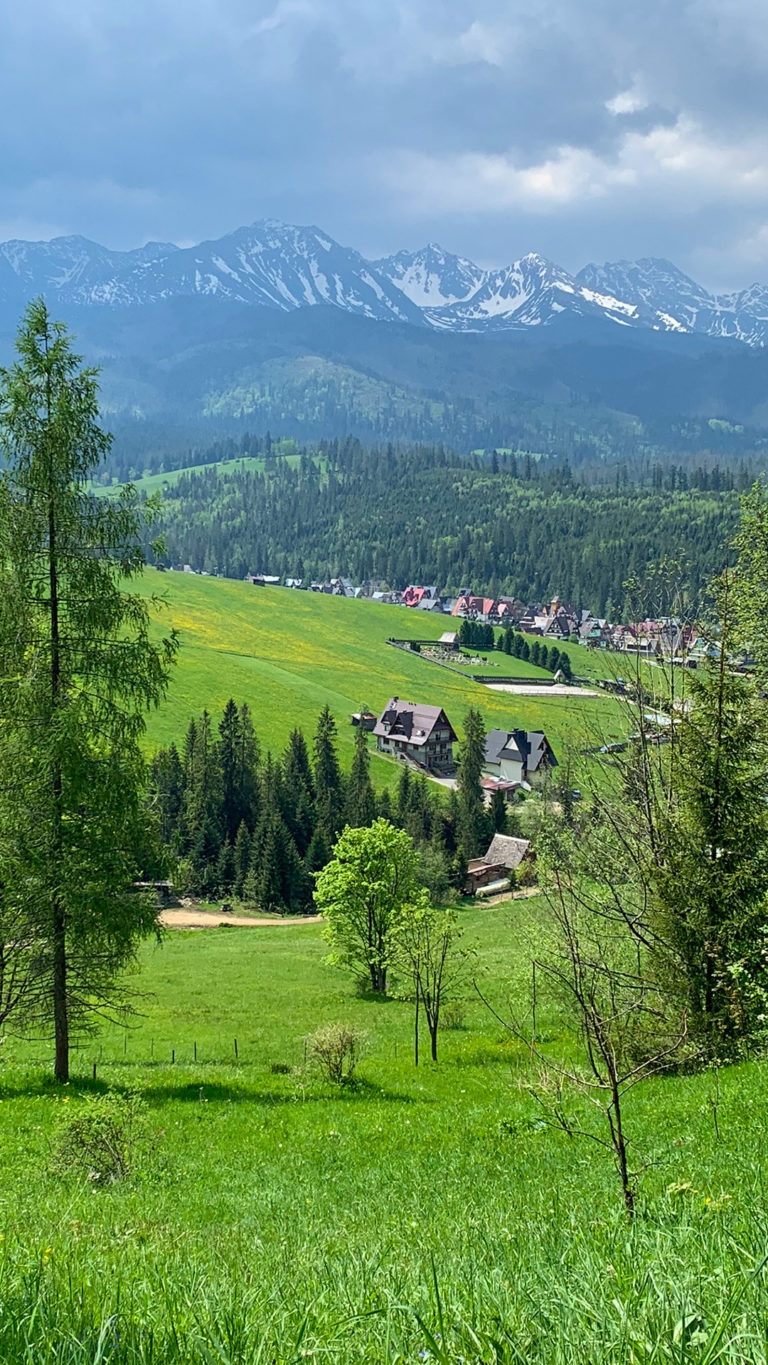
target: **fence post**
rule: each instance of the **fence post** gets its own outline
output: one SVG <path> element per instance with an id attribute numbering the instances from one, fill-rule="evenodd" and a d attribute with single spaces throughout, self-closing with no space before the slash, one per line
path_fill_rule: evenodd
<path id="1" fill-rule="evenodd" d="M 234 1039 L 234 1048 L 235 1060 L 238 1061 L 238 1042 L 236 1036 Z"/>

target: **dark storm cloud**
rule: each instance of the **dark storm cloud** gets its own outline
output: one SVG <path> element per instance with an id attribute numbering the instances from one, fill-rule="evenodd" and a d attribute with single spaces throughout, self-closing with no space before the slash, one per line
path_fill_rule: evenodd
<path id="1" fill-rule="evenodd" d="M 149 237 L 193 241 L 265 215 L 314 223 L 373 254 L 431 238 L 490 263 L 536 248 L 574 269 L 588 258 L 664 254 L 718 286 L 768 275 L 768 33 L 762 0 L 450 0 L 165 0 L 35 0 L 26 6 L 5 7 L 0 26 L 0 237 L 79 231 L 112 245 L 131 246 Z"/>

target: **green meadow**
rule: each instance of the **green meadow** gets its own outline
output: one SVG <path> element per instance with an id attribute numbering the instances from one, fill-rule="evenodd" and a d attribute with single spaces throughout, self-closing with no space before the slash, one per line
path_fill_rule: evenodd
<path id="1" fill-rule="evenodd" d="M 153 608 L 158 630 L 177 629 L 181 647 L 167 702 L 149 720 L 149 741 L 153 746 L 181 740 L 189 719 L 204 708 L 218 713 L 230 697 L 249 703 L 263 748 L 282 749 L 295 725 L 311 734 L 322 706 L 327 703 L 337 720 L 343 761 L 350 759 L 354 737 L 349 715 L 364 705 L 378 712 L 391 695 L 443 706 L 457 731 L 469 706 L 481 707 L 487 727 L 545 729 L 557 753 L 578 752 L 598 734 L 613 739 L 622 736 L 622 708 L 608 696 L 524 696 L 492 691 L 464 676 L 386 643 L 388 638 L 435 639 L 456 624 L 448 617 L 370 602 L 174 572 L 148 570 L 139 581 L 139 591 L 165 598 Z M 529 664 L 490 650 L 479 670 L 547 680 L 551 675 Z M 378 786 L 392 782 L 397 765 L 374 754 L 372 772 Z M 578 655 L 588 652 L 572 646 L 575 671 L 579 671 Z"/>
<path id="2" fill-rule="evenodd" d="M 174 932 L 142 950 L 137 1018 L 127 1031 L 109 1024 L 79 1042 L 71 1084 L 57 1089 L 48 1080 L 49 1049 L 40 1043 L 7 1043 L 0 1071 L 0 1358 L 7 1365 L 258 1365 L 513 1362 L 517 1365 L 708 1365 L 767 1360 L 765 1067 L 754 1062 L 707 1075 L 646 1081 L 628 1099 L 626 1119 L 639 1180 L 637 1218 L 627 1226 L 610 1157 L 598 1144 L 551 1129 L 527 1086 L 535 1077 L 528 1049 L 511 1038 L 470 989 L 462 1026 L 441 1032 L 439 1062 L 412 1065 L 412 1005 L 363 998 L 349 975 L 327 965 L 318 925 Z M 147 1106 L 146 1131 L 128 1178 L 105 1187 L 62 1171 L 55 1158 L 63 1127 L 104 1089 L 139 1092 Z M 503 1015 L 528 1009 L 530 941 L 541 933 L 542 904 L 535 898 L 461 913 L 479 987 Z M 304 1062 L 304 1037 L 329 1020 L 349 1022 L 366 1032 L 366 1043 L 355 1081 L 339 1089 Z M 552 1001 L 539 994 L 537 1030 L 550 1056 L 573 1059 L 579 1044 L 565 1031 Z M 588 1100 L 565 1096 L 570 1119 L 598 1125 Z"/>

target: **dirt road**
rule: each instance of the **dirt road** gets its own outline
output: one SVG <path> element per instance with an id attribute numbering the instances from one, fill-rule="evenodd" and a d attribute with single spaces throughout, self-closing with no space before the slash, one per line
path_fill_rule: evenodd
<path id="1" fill-rule="evenodd" d="M 599 694 L 595 691 L 586 688 L 562 684 L 555 684 L 551 686 L 538 686 L 531 684 L 491 683 L 483 684 L 491 690 L 500 691 L 527 696 L 568 696 L 595 697 Z"/>
<path id="2" fill-rule="evenodd" d="M 185 907 L 164 909 L 161 913 L 160 918 L 162 925 L 167 928 L 182 929 L 204 929 L 226 925 L 236 927 L 279 927 L 289 925 L 313 924 L 319 922 L 321 916 L 285 917 L 259 917 L 238 915 Z"/>

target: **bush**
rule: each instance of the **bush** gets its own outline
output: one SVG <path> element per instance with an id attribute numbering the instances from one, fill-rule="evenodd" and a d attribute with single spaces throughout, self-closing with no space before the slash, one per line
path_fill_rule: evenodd
<path id="1" fill-rule="evenodd" d="M 327 1077 L 331 1082 L 340 1085 L 352 1078 L 361 1052 L 364 1036 L 362 1032 L 349 1025 L 331 1024 L 321 1028 L 307 1038 L 308 1054 L 309 1058 Z"/>
<path id="2" fill-rule="evenodd" d="M 271 1074 L 276 1075 L 286 1075 L 290 1074 L 292 1069 L 289 1064 L 276 1061 L 271 1063 L 269 1069 Z"/>
<path id="3" fill-rule="evenodd" d="M 466 1002 L 459 999 L 446 1001 L 442 1006 L 440 1014 L 440 1028 L 447 1030 L 463 1030 L 466 1026 L 466 1017 L 467 1009 Z"/>
<path id="4" fill-rule="evenodd" d="M 140 1156 L 148 1141 L 147 1110 L 145 1102 L 134 1091 L 125 1094 L 109 1091 L 104 1094 L 88 1098 L 83 1105 L 81 1112 L 73 1115 L 63 1125 L 54 1162 L 58 1170 L 83 1176 L 96 1184 L 106 1184 L 125 1179 L 134 1171 Z"/>

